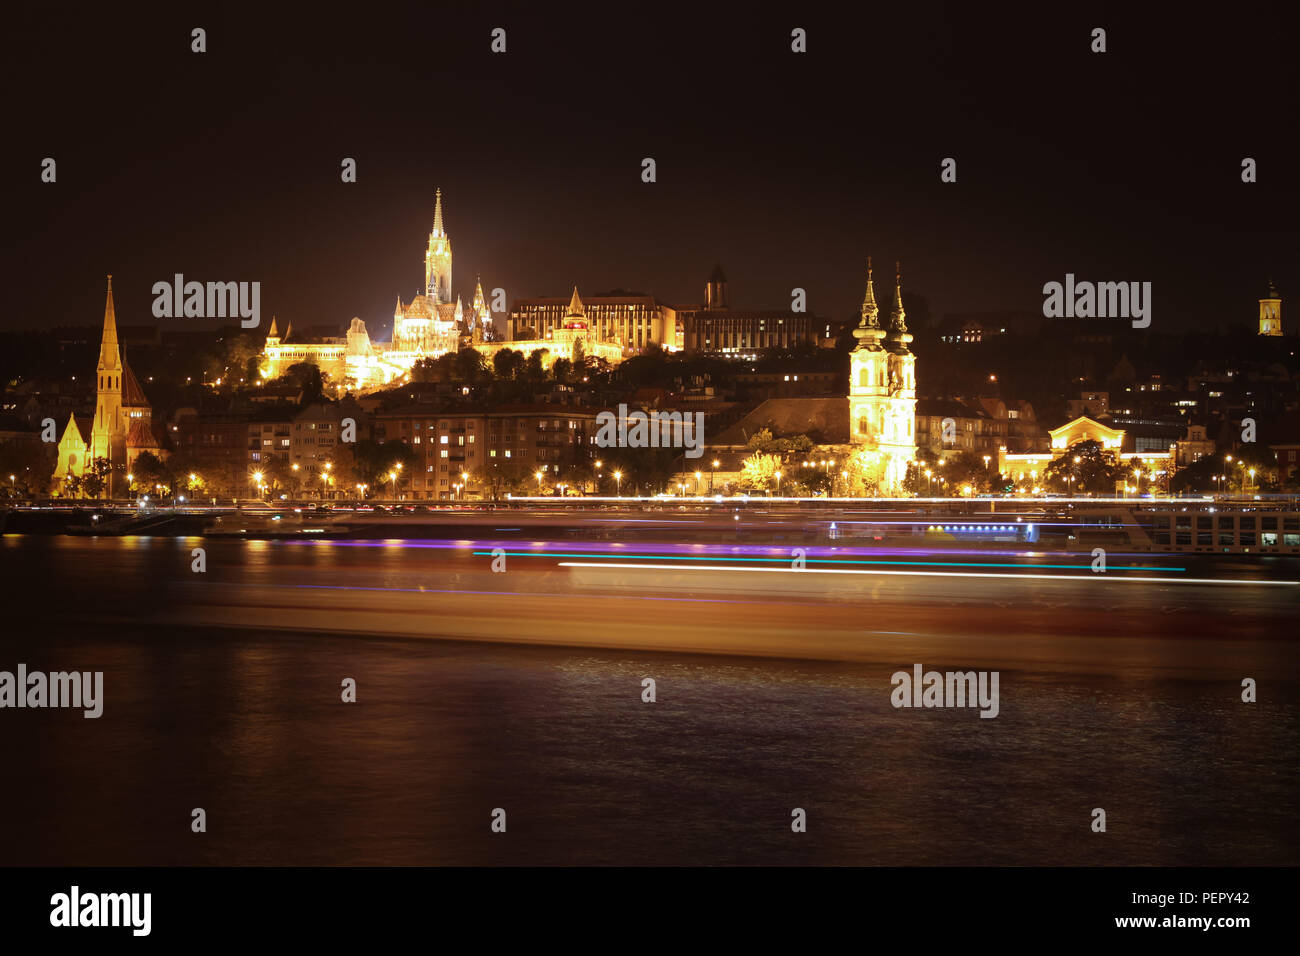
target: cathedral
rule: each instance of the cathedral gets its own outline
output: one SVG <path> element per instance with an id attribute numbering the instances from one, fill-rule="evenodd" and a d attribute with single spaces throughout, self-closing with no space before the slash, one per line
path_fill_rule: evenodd
<path id="1" fill-rule="evenodd" d="M 874 292 L 871 261 L 868 257 L 867 283 L 859 324 L 853 333 L 858 342 L 850 354 L 849 412 L 851 441 L 867 459 L 873 459 L 880 476 L 880 486 L 889 493 L 899 490 L 906 476 L 908 465 L 916 456 L 915 418 L 916 398 L 915 357 L 908 346 L 914 337 L 907 330 L 901 294 L 901 269 L 896 269 L 895 299 L 887 329 L 882 327 Z"/>
<path id="2" fill-rule="evenodd" d="M 351 388 L 365 389 L 385 386 L 403 378 L 417 361 L 457 351 L 463 344 L 478 344 L 491 337 L 491 315 L 479 280 L 468 310 L 459 296 L 452 298 L 452 244 L 444 227 L 441 189 L 436 191 L 433 225 L 424 256 L 424 287 L 406 304 L 399 295 L 393 317 L 393 331 L 389 343 L 372 342 L 363 320 L 354 317 L 344 337 L 297 342 L 289 324 L 282 338 L 274 317 L 266 340 L 260 370 L 264 379 L 278 378 L 291 365 L 304 362 L 317 365 L 332 383 Z"/>
<path id="3" fill-rule="evenodd" d="M 112 467 L 112 474 L 125 473 L 140 454 L 147 451 L 160 456 L 163 452 L 160 441 L 154 433 L 151 406 L 119 346 L 112 288 L 110 274 L 107 278 L 106 302 L 97 371 L 96 407 L 93 419 L 88 423 L 79 423 L 74 415 L 70 417 L 59 444 L 55 477 L 60 480 L 83 477 L 96 459 L 103 459 Z M 88 429 L 90 438 L 88 443 L 84 436 Z M 105 490 L 112 493 L 111 486 Z"/>
<path id="4" fill-rule="evenodd" d="M 461 297 L 452 295 L 452 244 L 444 227 L 441 189 L 436 192 L 433 226 L 424 255 L 424 288 L 407 303 L 397 298 L 390 342 L 373 342 L 362 319 L 353 317 L 345 336 L 303 341 L 293 335 L 291 323 L 281 338 L 275 317 L 268 332 L 259 369 L 264 380 L 278 378 L 292 365 L 303 362 L 318 366 L 331 385 L 364 392 L 404 381 L 416 362 L 473 347 L 489 362 L 499 350 L 506 347 L 524 354 L 543 351 L 545 366 L 562 357 L 571 359 L 579 353 L 617 363 L 624 355 L 620 344 L 599 338 L 590 327 L 576 288 L 563 327 L 542 338 L 505 342 L 493 331 L 492 316 L 479 278 L 467 309 Z"/>

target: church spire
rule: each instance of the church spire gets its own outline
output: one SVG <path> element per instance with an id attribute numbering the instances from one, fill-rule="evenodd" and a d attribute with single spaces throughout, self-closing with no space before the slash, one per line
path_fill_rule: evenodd
<path id="1" fill-rule="evenodd" d="M 875 299 L 872 271 L 872 261 L 869 255 L 866 290 L 861 309 L 861 317 L 858 327 L 852 332 L 858 342 L 857 349 L 880 350 L 880 340 L 885 336 L 885 332 L 879 325 L 879 308 Z"/>
<path id="2" fill-rule="evenodd" d="M 913 340 L 913 336 L 908 332 L 905 320 L 905 312 L 902 301 L 901 284 L 901 264 L 896 262 L 896 285 L 894 306 L 891 312 L 890 328 L 887 339 L 887 348 L 897 354 L 904 354 L 909 352 L 908 344 Z"/>
<path id="3" fill-rule="evenodd" d="M 274 314 L 267 338 L 269 339 L 278 338 L 278 332 L 275 314 Z"/>
<path id="4" fill-rule="evenodd" d="M 879 308 L 875 298 L 872 271 L 872 259 L 869 254 L 868 261 L 866 289 L 861 309 L 861 316 L 862 324 L 866 327 L 879 328 Z"/>
<path id="5" fill-rule="evenodd" d="M 901 263 L 896 261 L 896 285 L 894 306 L 891 312 L 891 331 L 906 332 L 905 313 L 902 301 L 901 288 Z"/>
<path id="6" fill-rule="evenodd" d="M 444 236 L 443 226 L 441 196 L 441 191 L 439 187 L 436 191 L 435 212 L 433 227 L 433 236 L 439 238 Z"/>
<path id="7" fill-rule="evenodd" d="M 121 369 L 115 314 L 114 301 L 110 273 L 107 277 L 107 287 L 101 346 L 98 367 L 99 371 L 115 371 Z"/>

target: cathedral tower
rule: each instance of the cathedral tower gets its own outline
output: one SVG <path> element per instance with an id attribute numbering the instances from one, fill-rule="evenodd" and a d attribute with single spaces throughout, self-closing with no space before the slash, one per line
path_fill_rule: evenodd
<path id="1" fill-rule="evenodd" d="M 452 259 L 451 244 L 443 226 L 443 219 L 440 187 L 436 193 L 434 222 L 430 236 L 425 260 L 426 280 L 425 295 L 433 302 L 447 304 L 452 302 L 451 284 L 452 280 Z"/>

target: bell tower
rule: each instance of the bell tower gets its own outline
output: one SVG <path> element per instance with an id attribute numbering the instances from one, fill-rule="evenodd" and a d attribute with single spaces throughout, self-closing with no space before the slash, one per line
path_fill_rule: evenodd
<path id="1" fill-rule="evenodd" d="M 1272 281 L 1269 280 L 1267 295 L 1259 299 L 1259 336 L 1279 336 L 1283 334 L 1281 324 L 1281 299 L 1276 290 Z"/>
<path id="2" fill-rule="evenodd" d="M 122 407 L 122 386 L 123 366 L 120 355 L 110 274 L 107 278 L 106 301 L 100 352 L 97 368 L 97 398 L 91 438 L 90 459 L 103 458 L 115 465 L 126 465 L 126 427 Z"/>

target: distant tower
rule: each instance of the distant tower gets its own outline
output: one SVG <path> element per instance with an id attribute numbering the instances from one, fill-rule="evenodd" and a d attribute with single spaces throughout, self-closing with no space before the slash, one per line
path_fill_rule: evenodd
<path id="1" fill-rule="evenodd" d="M 108 278 L 101 345 L 97 369 L 97 400 L 89 454 L 92 462 L 96 458 L 103 458 L 116 465 L 125 465 L 127 424 L 124 419 L 122 405 L 122 384 L 123 366 L 119 350 L 110 274 Z"/>
<path id="2" fill-rule="evenodd" d="M 905 479 L 908 462 L 915 458 L 915 359 L 908 346 L 913 339 L 906 327 L 901 295 L 901 271 L 896 276 L 896 294 L 888 331 L 881 327 L 874 291 L 871 261 L 869 257 L 867 282 L 859 325 L 853 333 L 858 342 L 850 355 L 849 410 L 852 442 L 881 457 L 881 483 L 885 489 L 896 489 Z"/>
<path id="3" fill-rule="evenodd" d="M 706 310 L 717 310 L 726 309 L 726 278 L 720 265 L 715 263 L 715 267 L 706 285 Z"/>
<path id="4" fill-rule="evenodd" d="M 1281 299 L 1270 279 L 1267 296 L 1259 299 L 1259 335 L 1268 336 L 1279 336 L 1283 335 L 1281 323 Z"/>
<path id="5" fill-rule="evenodd" d="M 441 192 L 439 187 L 436 194 L 434 222 L 430 236 L 425 261 L 426 279 L 425 294 L 431 301 L 447 304 L 451 303 L 452 259 L 451 245 L 443 226 Z"/>

